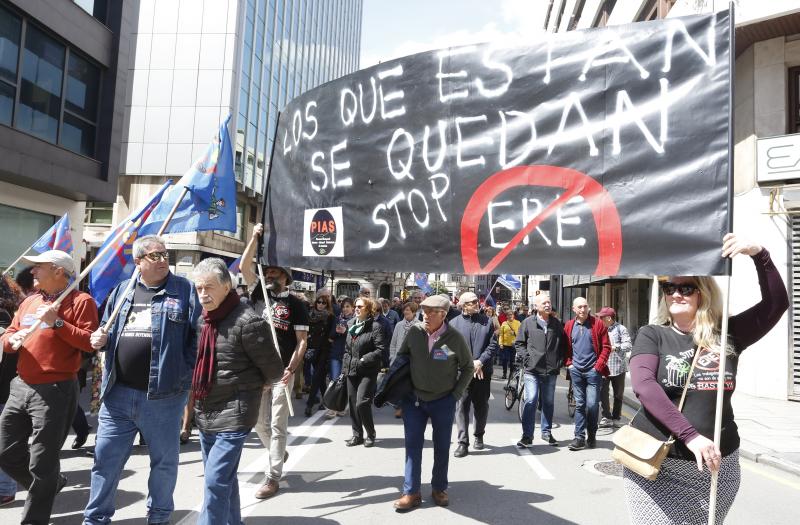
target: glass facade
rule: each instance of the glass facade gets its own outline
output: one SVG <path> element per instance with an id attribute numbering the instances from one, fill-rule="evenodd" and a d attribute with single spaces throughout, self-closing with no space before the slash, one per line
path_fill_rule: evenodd
<path id="1" fill-rule="evenodd" d="M 243 39 L 235 153 L 237 181 L 261 193 L 266 174 L 279 112 L 291 99 L 316 86 L 357 70 L 359 65 L 363 0 L 247 0 L 242 3 L 244 11 L 244 35 Z"/>
<path id="2" fill-rule="evenodd" d="M 8 125 L 52 143 L 59 144 L 77 153 L 94 158 L 99 95 L 101 76 L 100 68 L 81 56 L 76 51 L 26 19 L 17 15 L 0 4 L 0 124 Z"/>

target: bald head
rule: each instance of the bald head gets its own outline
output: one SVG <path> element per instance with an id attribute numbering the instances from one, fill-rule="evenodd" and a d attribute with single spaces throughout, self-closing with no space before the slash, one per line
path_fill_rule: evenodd
<path id="1" fill-rule="evenodd" d="M 582 297 L 576 297 L 573 301 L 572 305 L 572 309 L 575 315 L 575 319 L 581 323 L 587 319 L 590 311 L 586 299 Z"/>

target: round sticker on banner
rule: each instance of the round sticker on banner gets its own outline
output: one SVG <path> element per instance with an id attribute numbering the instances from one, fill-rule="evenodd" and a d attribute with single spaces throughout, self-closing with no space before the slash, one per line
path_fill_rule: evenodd
<path id="1" fill-rule="evenodd" d="M 315 253 L 322 256 L 330 254 L 336 244 L 337 236 L 337 226 L 336 221 L 331 213 L 326 209 L 319 209 L 314 215 L 309 226 L 309 236 L 311 245 Z"/>

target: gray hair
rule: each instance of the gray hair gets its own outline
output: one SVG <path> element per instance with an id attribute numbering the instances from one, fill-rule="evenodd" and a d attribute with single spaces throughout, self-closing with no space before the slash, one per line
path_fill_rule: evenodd
<path id="1" fill-rule="evenodd" d="M 232 280 L 227 265 L 222 259 L 213 257 L 201 260 L 195 267 L 192 274 L 194 280 L 201 276 L 210 275 L 210 274 L 216 276 L 220 283 L 224 285 L 232 286 Z"/>
<path id="2" fill-rule="evenodd" d="M 145 235 L 147 236 L 140 237 L 135 240 L 132 247 L 133 257 L 140 260 L 145 254 L 148 247 L 154 244 L 159 244 L 165 247 L 166 243 L 162 237 L 155 235 Z"/>

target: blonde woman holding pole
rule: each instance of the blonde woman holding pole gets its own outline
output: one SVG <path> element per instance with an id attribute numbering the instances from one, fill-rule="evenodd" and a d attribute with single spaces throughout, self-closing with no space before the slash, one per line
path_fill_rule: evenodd
<path id="1" fill-rule="evenodd" d="M 742 254 L 750 256 L 756 268 L 761 295 L 759 303 L 728 319 L 728 344 L 725 350 L 725 388 L 722 412 L 722 430 L 719 448 L 713 441 L 721 342 L 722 308 L 721 291 L 712 277 L 698 276 L 673 276 L 660 281 L 661 294 L 657 323 L 641 328 L 637 336 L 630 363 L 633 388 L 642 404 L 642 409 L 631 422 L 634 427 L 660 439 L 674 435 L 676 441 L 657 478 L 650 481 L 624 468 L 624 481 L 627 502 L 633 524 L 706 524 L 708 517 L 712 471 L 718 476 L 718 492 L 715 517 L 717 523 L 723 523 L 738 491 L 740 480 L 738 455 L 739 437 L 731 405 L 731 396 L 735 388 L 738 358 L 745 349 L 763 337 L 776 324 L 788 307 L 788 295 L 782 280 L 766 249 L 728 233 L 723 240 L 722 257 L 732 257 Z M 675 407 L 688 380 L 689 384 L 683 411 Z"/>

